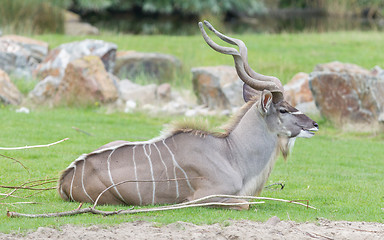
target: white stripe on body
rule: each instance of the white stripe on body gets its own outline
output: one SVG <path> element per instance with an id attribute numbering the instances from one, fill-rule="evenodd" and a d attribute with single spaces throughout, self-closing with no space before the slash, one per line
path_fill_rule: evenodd
<path id="1" fill-rule="evenodd" d="M 85 158 L 83 164 L 82 173 L 81 182 L 83 190 L 87 197 L 93 202 L 95 201 L 90 197 L 85 188 L 84 181 L 84 172 L 86 160 Z"/>
<path id="2" fill-rule="evenodd" d="M 132 149 L 133 153 L 133 157 L 132 158 L 134 166 L 134 175 L 135 173 L 136 186 L 138 194 L 140 204 L 138 205 L 142 205 L 142 199 L 141 194 L 139 189 L 139 185 L 137 173 L 137 169 L 135 159 L 135 150 L 136 146 L 135 145 Z"/>
<path id="3" fill-rule="evenodd" d="M 149 147 L 149 155 L 147 152 L 145 148 L 146 144 L 144 144 L 143 147 L 144 153 L 146 156 L 149 162 L 150 170 L 152 181 L 153 189 L 152 204 L 156 203 L 155 202 L 155 197 L 156 185 L 154 177 L 152 162 L 150 157 L 151 153 L 150 144 Z"/>
<path id="4" fill-rule="evenodd" d="M 169 152 L 171 156 L 174 166 L 174 172 L 176 184 L 177 199 L 179 197 L 179 193 L 178 182 L 176 174 L 176 168 L 177 168 L 181 171 L 182 171 L 184 175 L 186 180 L 189 187 L 193 192 L 195 191 L 191 185 L 187 175 L 185 171 L 181 168 L 176 160 L 174 155 L 168 146 L 166 144 L 164 139 L 162 142 Z"/>
<path id="5" fill-rule="evenodd" d="M 112 187 L 115 183 L 112 176 L 110 166 L 110 161 L 112 156 L 114 152 L 117 148 L 113 150 L 112 150 L 108 157 L 107 161 L 107 165 L 109 178 L 111 182 Z M 113 187 L 116 192 L 119 196 L 122 201 L 127 204 L 127 203 L 118 190 L 116 186 Z"/>
<path id="6" fill-rule="evenodd" d="M 166 164 L 163 159 L 160 151 L 156 144 L 157 143 L 153 143 L 153 144 L 155 147 L 159 155 L 161 161 L 165 169 L 166 177 L 168 181 L 167 180 L 168 188 L 170 187 L 170 180 L 168 172 L 168 168 L 167 168 Z"/>
<path id="7" fill-rule="evenodd" d="M 70 190 L 70 198 L 74 201 L 75 201 L 72 194 L 73 186 L 74 179 L 75 177 L 76 170 L 76 166 L 74 163 L 73 168 L 73 176 L 71 181 Z"/>

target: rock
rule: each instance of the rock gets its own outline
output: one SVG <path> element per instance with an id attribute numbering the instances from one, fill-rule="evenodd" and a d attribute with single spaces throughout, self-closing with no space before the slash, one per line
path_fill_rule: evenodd
<path id="1" fill-rule="evenodd" d="M 26 108 L 27 107 L 22 107 L 18 109 L 16 109 L 16 113 L 20 113 L 29 114 L 30 113 L 30 109 Z"/>
<path id="2" fill-rule="evenodd" d="M 48 44 L 44 42 L 24 37 L 12 35 L 8 35 L 0 38 L 0 68 L 7 72 L 9 74 L 13 74 L 17 77 L 22 78 L 31 78 L 33 69 L 38 65 L 47 54 L 48 50 Z"/>
<path id="3" fill-rule="evenodd" d="M 319 116 L 321 115 L 320 111 L 318 109 L 315 103 L 315 101 L 312 101 L 308 102 L 304 102 L 297 105 L 294 107 L 303 113 L 312 117 Z"/>
<path id="4" fill-rule="evenodd" d="M 146 53 L 131 51 L 117 51 L 116 62 L 114 70 L 114 74 L 121 78 L 135 79 L 140 76 L 144 75 L 147 77 L 156 79 L 160 83 L 168 81 L 174 78 L 175 74 L 180 71 L 182 65 L 180 60 L 175 57 L 171 55 L 156 53 Z"/>
<path id="5" fill-rule="evenodd" d="M 164 83 L 160 85 L 159 85 L 156 90 L 156 95 L 158 99 L 163 101 L 167 101 L 171 100 L 172 96 L 171 91 L 171 85 L 168 83 Z"/>
<path id="6" fill-rule="evenodd" d="M 2 37 L 1 36 L 0 40 L 8 40 L 12 41 L 16 43 L 22 47 L 30 51 L 31 53 L 31 57 L 35 59 L 39 62 L 42 62 L 45 57 L 47 56 L 49 49 L 49 44 L 45 42 L 25 37 L 16 35 L 6 35 Z"/>
<path id="7" fill-rule="evenodd" d="M 115 101 L 118 97 L 118 91 L 113 81 L 108 73 L 103 66 L 103 63 L 98 56 L 87 56 L 71 61 L 66 68 L 64 76 L 58 87 L 57 93 L 55 97 L 55 103 L 80 104 L 91 104 L 97 102 L 105 103 Z"/>
<path id="8" fill-rule="evenodd" d="M 274 216 L 270 218 L 266 221 L 266 223 L 264 224 L 269 225 L 275 226 L 280 222 L 282 221 L 276 216 Z"/>
<path id="9" fill-rule="evenodd" d="M 310 74 L 309 81 L 310 87 L 314 97 L 316 104 L 322 115 L 339 127 L 346 129 L 350 129 L 363 131 L 368 130 L 376 130 L 378 127 L 378 118 L 384 109 L 384 78 L 380 78 L 373 76 L 367 71 L 356 71 L 356 69 L 349 72 L 344 69 L 341 73 L 333 72 L 314 72 Z"/>
<path id="10" fill-rule="evenodd" d="M 313 101 L 313 98 L 311 90 L 310 90 L 308 81 L 309 75 L 306 73 L 301 72 L 297 74 L 284 86 L 284 90 L 285 100 L 295 107 L 299 104 Z"/>
<path id="11" fill-rule="evenodd" d="M 380 68 L 382 67 L 376 66 L 371 70 L 371 73 L 372 75 L 377 77 L 384 78 L 384 69 Z"/>
<path id="12" fill-rule="evenodd" d="M 242 97 L 242 88 L 243 82 L 239 78 L 234 67 L 226 66 L 219 66 L 215 67 L 200 67 L 191 69 L 193 76 L 193 87 L 198 99 L 198 103 L 206 105 L 209 109 L 229 109 L 233 107 L 238 107 L 243 105 L 244 101 Z"/>
<path id="13" fill-rule="evenodd" d="M 53 99 L 56 94 L 61 81 L 61 79 L 57 77 L 49 76 L 47 76 L 47 77 L 38 83 L 32 91 L 28 94 L 28 98 L 33 102 L 36 104 L 52 105 L 53 103 Z"/>
<path id="14" fill-rule="evenodd" d="M 102 61 L 105 68 L 108 72 L 112 72 L 114 65 L 116 54 L 117 45 L 107 42 L 100 40 L 94 40 L 88 39 L 82 41 L 63 44 L 49 52 L 49 53 L 42 63 L 37 66 L 34 72 L 34 75 L 39 78 L 42 79 L 49 75 L 61 78 L 64 76 L 65 70 L 68 64 L 73 60 L 81 58 L 85 56 L 98 56 Z"/>
<path id="15" fill-rule="evenodd" d="M 66 35 L 76 35 L 74 36 L 83 35 L 97 35 L 99 34 L 99 30 L 95 27 L 88 23 L 82 22 L 81 23 L 81 18 L 79 15 L 69 11 L 64 10 L 64 20 L 65 18 L 64 25 L 64 31 Z"/>
<path id="16" fill-rule="evenodd" d="M 0 103 L 5 104 L 10 104 L 17 105 L 21 103 L 22 99 L 22 95 L 15 85 L 12 83 L 7 73 L 4 71 L 0 69 Z"/>
<path id="17" fill-rule="evenodd" d="M 91 24 L 83 22 L 65 22 L 64 27 L 64 31 L 66 35 L 80 36 L 87 35 L 99 35 L 99 31 L 96 27 L 91 25 Z"/>
<path id="18" fill-rule="evenodd" d="M 357 65 L 348 63 L 344 63 L 336 61 L 328 63 L 315 65 L 314 72 L 328 72 L 343 73 L 358 74 L 371 75 L 370 71 Z"/>
<path id="19" fill-rule="evenodd" d="M 152 104 L 157 102 L 156 92 L 157 86 L 156 84 L 151 84 L 143 86 L 132 82 L 126 79 L 125 80 L 121 80 L 118 87 L 119 93 L 119 98 L 126 102 L 127 101 L 133 101 L 139 104 Z"/>
<path id="20" fill-rule="evenodd" d="M 132 100 L 128 100 L 127 102 L 126 100 L 124 111 L 125 113 L 129 113 L 133 112 L 136 108 L 137 106 L 136 102 Z"/>

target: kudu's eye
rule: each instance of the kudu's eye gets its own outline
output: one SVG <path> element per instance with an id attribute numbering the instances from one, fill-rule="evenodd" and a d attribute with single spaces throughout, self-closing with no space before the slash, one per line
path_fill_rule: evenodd
<path id="1" fill-rule="evenodd" d="M 288 113 L 287 109 L 282 108 L 279 110 L 281 114 L 282 113 L 285 114 L 283 113 Z"/>

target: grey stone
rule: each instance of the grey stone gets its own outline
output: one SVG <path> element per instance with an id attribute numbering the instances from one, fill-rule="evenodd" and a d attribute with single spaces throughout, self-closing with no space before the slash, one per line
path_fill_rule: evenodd
<path id="1" fill-rule="evenodd" d="M 315 65 L 314 72 L 326 72 L 345 73 L 356 74 L 371 75 L 371 72 L 368 70 L 355 64 L 348 63 L 344 63 L 337 61 L 333 61 L 333 62 Z"/>
<path id="2" fill-rule="evenodd" d="M 266 223 L 264 224 L 269 225 L 275 226 L 280 222 L 282 221 L 276 216 L 274 216 L 270 218 L 266 221 Z"/>
<path id="3" fill-rule="evenodd" d="M 97 35 L 99 34 L 99 30 L 95 27 L 88 23 L 83 22 L 82 23 L 81 18 L 78 14 L 65 10 L 63 10 L 64 14 L 64 31 L 66 35 Z"/>
<path id="4" fill-rule="evenodd" d="M 103 66 L 103 64 L 99 57 L 95 56 L 84 56 L 84 57 L 71 61 L 66 68 L 64 76 L 60 82 L 57 92 L 54 98 L 55 104 L 60 104 L 60 103 L 80 105 L 86 104 L 107 103 L 115 101 L 118 97 L 118 90 L 113 80 Z"/>
<path id="5" fill-rule="evenodd" d="M 156 95 L 158 99 L 163 101 L 167 101 L 171 100 L 172 97 L 171 86 L 169 83 L 164 83 L 160 85 L 159 85 L 156 90 Z"/>
<path id="6" fill-rule="evenodd" d="M 102 61 L 105 68 L 108 72 L 112 72 L 114 66 L 116 55 L 116 51 L 117 47 L 116 44 L 107 42 L 100 40 L 87 39 L 82 41 L 74 42 L 63 44 L 49 52 L 48 56 L 44 60 L 44 61 L 37 66 L 34 72 L 34 75 L 42 79 L 49 75 L 54 76 L 63 77 L 66 68 L 69 63 L 74 60 L 86 56 L 91 56 L 91 55 L 99 57 Z"/>
<path id="7" fill-rule="evenodd" d="M 206 105 L 209 109 L 229 109 L 235 107 L 241 106 L 245 103 L 242 97 L 242 88 L 243 82 L 239 78 L 234 67 L 226 66 L 219 66 L 215 67 L 200 67 L 191 69 L 193 76 L 193 87 L 198 99 L 198 103 Z"/>
<path id="8" fill-rule="evenodd" d="M 22 95 L 15 85 L 12 83 L 7 73 L 4 71 L 0 69 L 0 103 L 4 104 L 8 104 L 17 105 L 21 103 L 22 99 Z"/>
<path id="9" fill-rule="evenodd" d="M 124 101 L 134 101 L 138 104 L 141 105 L 149 103 L 155 103 L 157 99 L 156 97 L 156 93 L 157 85 L 155 84 L 151 84 L 143 86 L 132 82 L 126 79 L 121 81 L 120 80 L 118 89 L 119 91 L 119 98 L 120 98 Z"/>
<path id="10" fill-rule="evenodd" d="M 45 42 L 25 37 L 16 35 L 6 35 L 2 37 L 1 36 L 0 40 L 9 40 L 14 42 L 21 46 L 23 48 L 27 50 L 31 53 L 31 57 L 35 59 L 36 59 L 37 62 L 42 62 L 45 57 L 47 56 L 49 49 L 49 44 Z"/>
<path id="11" fill-rule="evenodd" d="M 82 36 L 87 35 L 99 35 L 99 29 L 94 26 L 88 23 L 84 22 L 65 22 L 64 27 L 64 31 L 66 35 Z"/>
<path id="12" fill-rule="evenodd" d="M 58 89 L 58 87 L 61 81 L 58 77 L 48 76 L 47 77 L 38 83 L 32 91 L 28 94 L 28 98 L 33 102 L 36 104 L 40 104 L 51 105 L 53 104 L 53 99 Z"/>
<path id="13" fill-rule="evenodd" d="M 181 70 L 182 64 L 180 60 L 175 57 L 171 55 L 156 53 L 147 53 L 131 51 L 118 51 L 117 53 L 116 62 L 114 70 L 114 74 L 121 78 L 135 79 L 140 76 L 143 76 L 151 78 L 155 80 L 159 83 L 167 82 L 175 77 L 175 74 Z"/>
<path id="14" fill-rule="evenodd" d="M 379 115 L 384 111 L 384 78 L 379 78 L 370 74 L 365 74 L 363 70 L 358 73 L 352 72 L 343 72 L 339 73 L 326 71 L 328 72 L 314 72 L 310 74 L 309 82 L 316 104 L 322 115 L 339 127 L 349 130 L 349 129 L 361 131 L 372 130 L 378 129 L 378 121 Z"/>
<path id="15" fill-rule="evenodd" d="M 34 69 L 42 60 L 47 54 L 48 50 L 48 44 L 44 42 L 20 36 L 11 35 L 7 35 L 0 38 L 0 68 L 8 73 L 20 78 L 32 78 L 32 72 Z"/>

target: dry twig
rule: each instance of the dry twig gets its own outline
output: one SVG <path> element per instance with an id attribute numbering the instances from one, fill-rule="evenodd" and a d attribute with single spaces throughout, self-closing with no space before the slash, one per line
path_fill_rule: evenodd
<path id="1" fill-rule="evenodd" d="M 210 206 L 216 206 L 214 207 L 222 206 L 231 207 L 243 205 L 250 205 L 266 203 L 262 201 L 254 202 L 247 201 L 238 203 L 212 202 L 209 202 L 210 199 L 221 198 L 226 198 L 256 200 L 264 200 L 277 201 L 296 204 L 310 208 L 317 209 L 308 205 L 308 200 L 306 204 L 300 203 L 300 202 L 281 199 L 272 198 L 264 197 L 246 196 L 226 195 L 212 195 L 200 198 L 195 200 L 182 203 L 151 208 L 134 209 L 110 211 L 104 211 L 96 209 L 99 200 L 102 195 L 113 187 L 129 182 L 137 182 L 134 180 L 125 180 L 110 186 L 104 190 L 99 194 L 92 207 L 81 209 L 82 203 L 80 205 L 77 209 L 69 211 L 55 213 L 33 214 L 27 214 L 15 212 L 11 212 L 7 210 L 7 217 L 25 217 L 32 218 L 59 217 L 75 215 L 87 213 L 97 214 L 105 216 L 114 215 L 143 213 L 148 212 L 152 212 L 172 210 L 195 207 Z M 181 179 L 169 179 L 163 181 L 175 181 Z M 153 180 L 143 180 L 142 182 L 153 182 Z M 159 182 L 164 180 L 160 180 Z"/>
<path id="2" fill-rule="evenodd" d="M 73 126 L 72 129 L 73 129 L 81 133 L 85 134 L 89 136 L 93 136 L 94 135 L 83 130 Z"/>
<path id="3" fill-rule="evenodd" d="M 151 212 L 163 211 L 181 209 L 186 208 L 206 206 L 233 206 L 246 205 L 261 204 L 266 202 L 255 202 L 233 203 L 211 202 L 206 202 L 200 203 L 198 202 L 206 201 L 213 198 L 221 197 L 241 199 L 261 199 L 291 203 L 307 206 L 303 204 L 287 200 L 270 198 L 247 196 L 223 195 L 213 195 L 205 197 L 196 200 L 184 203 L 151 208 L 137 209 L 120 210 L 112 211 L 104 211 L 96 209 L 95 206 L 83 209 L 78 208 L 74 210 L 70 211 L 56 213 L 34 214 L 27 214 L 7 211 L 7 217 L 21 217 L 36 218 L 55 217 L 59 217 L 75 215 L 87 213 L 97 214 L 105 216 L 113 215 L 132 214 Z M 309 206 L 309 208 L 316 209 L 316 208 Z"/>
<path id="4" fill-rule="evenodd" d="M 36 145 L 32 146 L 18 147 L 14 147 L 10 148 L 0 147 L 0 150 L 14 150 L 27 149 L 36 148 L 49 147 L 56 144 L 63 142 L 69 139 L 70 138 L 66 138 L 61 140 L 60 140 L 56 142 L 44 145 Z"/>
<path id="5" fill-rule="evenodd" d="M 0 200 L 3 200 L 9 197 L 12 197 L 17 190 L 30 190 L 37 191 L 39 192 L 30 195 L 24 198 L 27 198 L 43 191 L 56 189 L 56 187 L 38 188 L 35 187 L 40 186 L 50 183 L 56 183 L 57 181 L 57 179 L 53 178 L 49 179 L 43 179 L 26 182 L 18 186 L 12 186 L 0 185 L 0 188 L 11 189 L 13 190 L 6 194 L 0 194 L 6 197 L 0 198 Z"/>
<path id="6" fill-rule="evenodd" d="M 14 158 L 7 156 L 6 156 L 2 154 L 0 154 L 0 156 L 5 158 L 10 159 L 21 165 L 26 171 L 27 169 L 28 174 L 30 174 L 29 169 L 20 161 Z"/>

